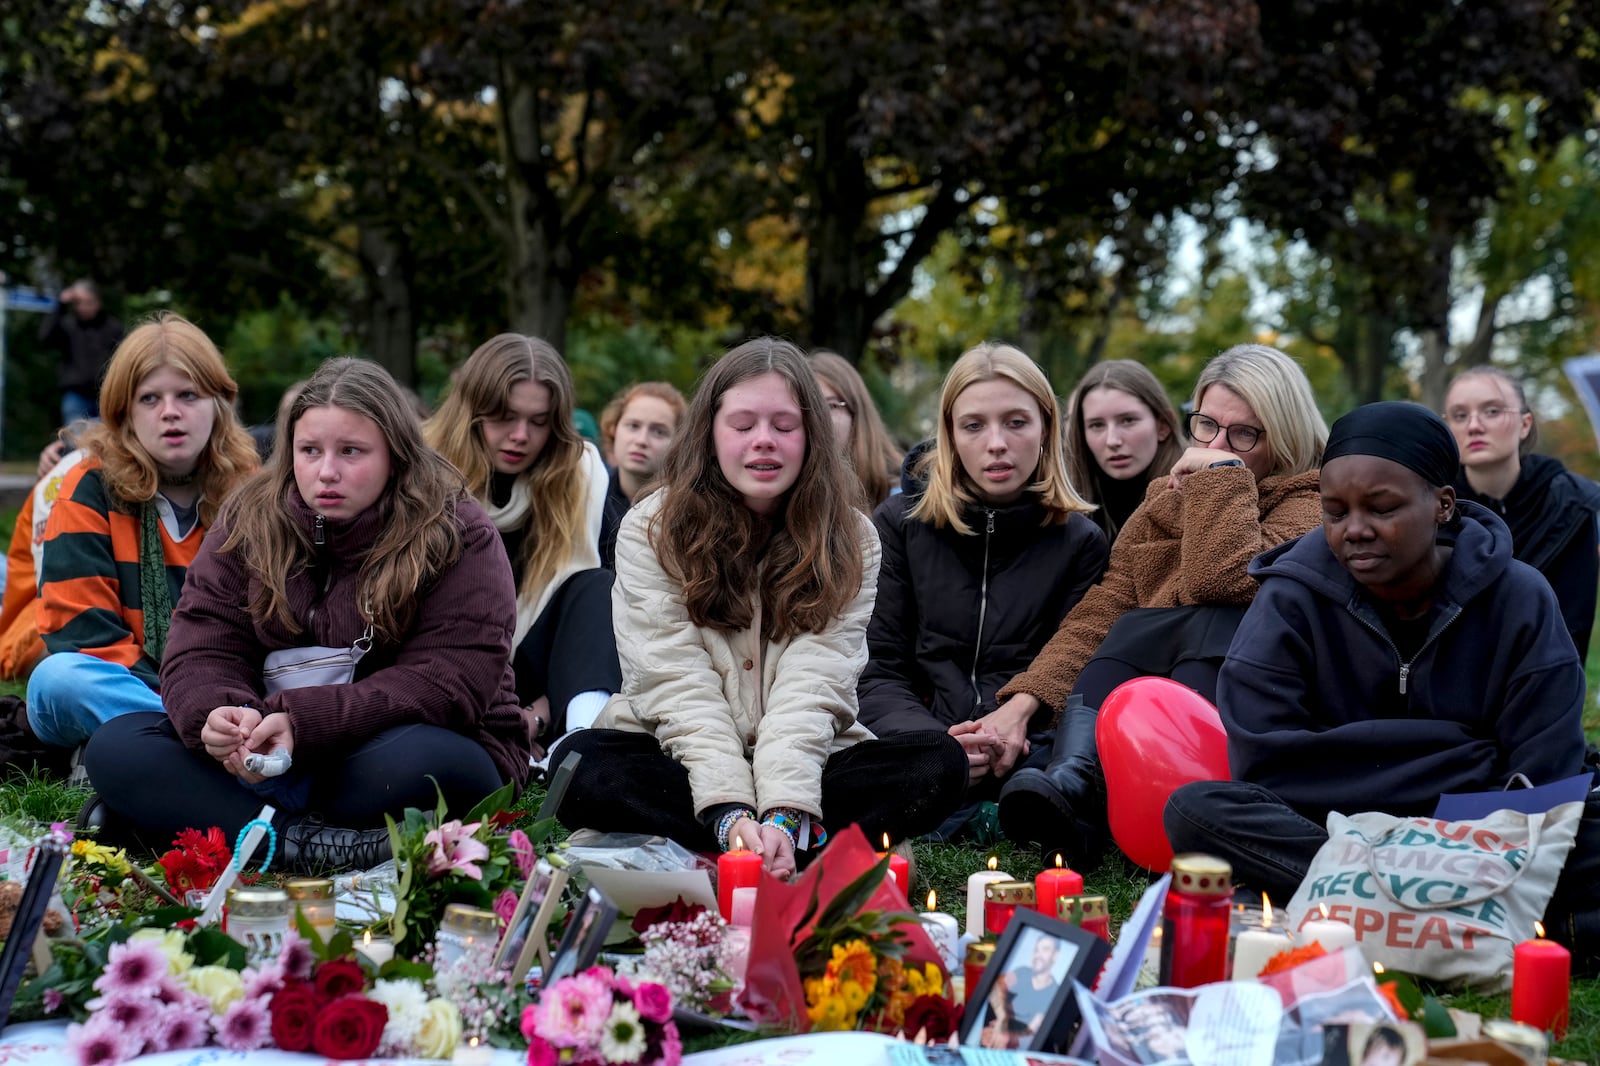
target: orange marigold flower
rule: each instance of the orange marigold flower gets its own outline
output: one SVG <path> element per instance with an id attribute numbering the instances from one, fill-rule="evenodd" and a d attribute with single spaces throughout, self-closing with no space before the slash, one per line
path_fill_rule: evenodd
<path id="1" fill-rule="evenodd" d="M 832 957 L 826 972 L 841 985 L 852 983 L 860 986 L 865 995 L 870 995 L 877 984 L 877 957 L 865 940 L 858 939 L 833 946 Z"/>

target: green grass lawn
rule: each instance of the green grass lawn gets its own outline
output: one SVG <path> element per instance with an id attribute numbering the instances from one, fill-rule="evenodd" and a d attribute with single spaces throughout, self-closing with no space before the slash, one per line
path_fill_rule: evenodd
<path id="1" fill-rule="evenodd" d="M 929 889 L 937 890 L 940 908 L 964 922 L 966 879 L 972 872 L 986 867 L 989 856 L 996 856 L 1000 868 L 1028 880 L 1045 864 L 1045 856 L 1002 840 L 991 848 L 946 844 L 914 844 L 916 871 L 911 900 L 920 910 Z M 0 813 L 34 819 L 43 823 L 74 818 L 86 795 L 56 782 L 14 776 L 0 783 Z M 1568 1038 L 1554 1049 L 1559 1056 L 1578 1061 L 1600 1062 L 1600 981 L 1580 980 L 1573 983 L 1571 1021 Z M 1127 917 L 1152 879 L 1150 875 L 1117 856 L 1086 875 L 1086 890 L 1107 896 L 1115 925 Z M 1591 740 L 1600 739 L 1600 714 L 1596 713 L 1595 696 L 1600 690 L 1600 648 L 1592 647 L 1586 666 L 1589 697 L 1584 724 Z M 1493 1018 L 1508 1015 L 1509 995 L 1484 997 L 1460 993 L 1449 998 L 1449 1004 Z M 520 809 L 532 812 L 543 797 L 539 789 L 530 789 L 517 804 Z M 25 693 L 25 685 L 0 681 L 0 693 Z"/>

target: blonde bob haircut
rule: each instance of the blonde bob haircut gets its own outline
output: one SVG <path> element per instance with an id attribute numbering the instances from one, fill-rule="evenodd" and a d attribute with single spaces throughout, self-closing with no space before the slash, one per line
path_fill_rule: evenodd
<path id="1" fill-rule="evenodd" d="M 259 459 L 252 440 L 233 412 L 239 388 L 228 372 L 218 349 L 203 331 L 176 313 L 162 312 L 133 330 L 118 346 L 108 366 L 100 391 L 101 422 L 90 427 L 83 436 L 82 445 L 100 460 L 107 488 L 120 507 L 129 510 L 154 498 L 161 482 L 157 465 L 138 440 L 130 416 L 140 384 L 157 370 L 168 366 L 187 377 L 216 408 L 211 433 L 196 462 L 195 479 L 200 491 L 200 522 L 209 527 L 223 501 L 257 469 Z"/>
<path id="2" fill-rule="evenodd" d="M 976 535 L 963 516 L 966 508 L 982 501 L 961 463 L 953 438 L 953 410 L 959 395 L 972 385 L 993 380 L 1005 380 L 1022 388 L 1038 405 L 1042 423 L 1041 454 L 1034 478 L 1024 491 L 1036 495 L 1047 513 L 1043 525 L 1063 524 L 1073 513 L 1086 513 L 1095 509 L 1074 491 L 1066 472 L 1056 397 L 1044 372 L 1023 351 L 1009 345 L 986 342 L 966 351 L 953 365 L 945 378 L 940 395 L 940 412 L 934 447 L 919 461 L 919 470 L 926 479 L 926 489 L 909 513 L 911 517 L 939 528 L 949 527 L 961 535 Z"/>
<path id="3" fill-rule="evenodd" d="M 1251 407 L 1265 432 L 1264 441 L 1272 450 L 1273 465 L 1269 476 L 1296 475 L 1319 468 L 1329 430 L 1318 408 L 1307 376 L 1293 358 L 1268 345 L 1251 343 L 1234 346 L 1214 357 L 1203 369 L 1193 390 L 1193 409 L 1198 410 L 1208 388 L 1224 384 Z"/>

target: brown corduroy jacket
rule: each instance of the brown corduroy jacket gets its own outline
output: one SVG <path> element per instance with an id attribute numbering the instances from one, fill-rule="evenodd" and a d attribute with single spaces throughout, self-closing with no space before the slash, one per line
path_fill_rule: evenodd
<path id="1" fill-rule="evenodd" d="M 1089 589 L 1029 667 L 998 692 L 999 700 L 1019 691 L 1033 695 L 1060 714 L 1078 676 L 1118 618 L 1130 609 L 1205 605 L 1240 606 L 1249 605 L 1258 588 L 1247 572 L 1248 562 L 1259 553 L 1318 527 L 1321 521 L 1318 471 L 1268 477 L 1257 483 L 1252 473 L 1242 466 L 1204 469 L 1188 476 L 1179 490 L 1168 489 L 1164 477 L 1151 482 L 1144 501 L 1129 519 L 1113 545 L 1109 567 L 1101 583 Z"/>

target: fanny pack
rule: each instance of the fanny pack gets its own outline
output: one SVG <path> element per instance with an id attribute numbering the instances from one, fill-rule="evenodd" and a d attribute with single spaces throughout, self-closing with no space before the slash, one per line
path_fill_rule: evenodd
<path id="1" fill-rule="evenodd" d="M 280 691 L 311 686 L 346 684 L 353 681 L 357 664 L 372 647 L 373 628 L 370 622 L 362 635 L 348 648 L 317 646 L 285 649 L 269 653 L 264 661 L 263 674 L 265 693 L 269 697 Z"/>

